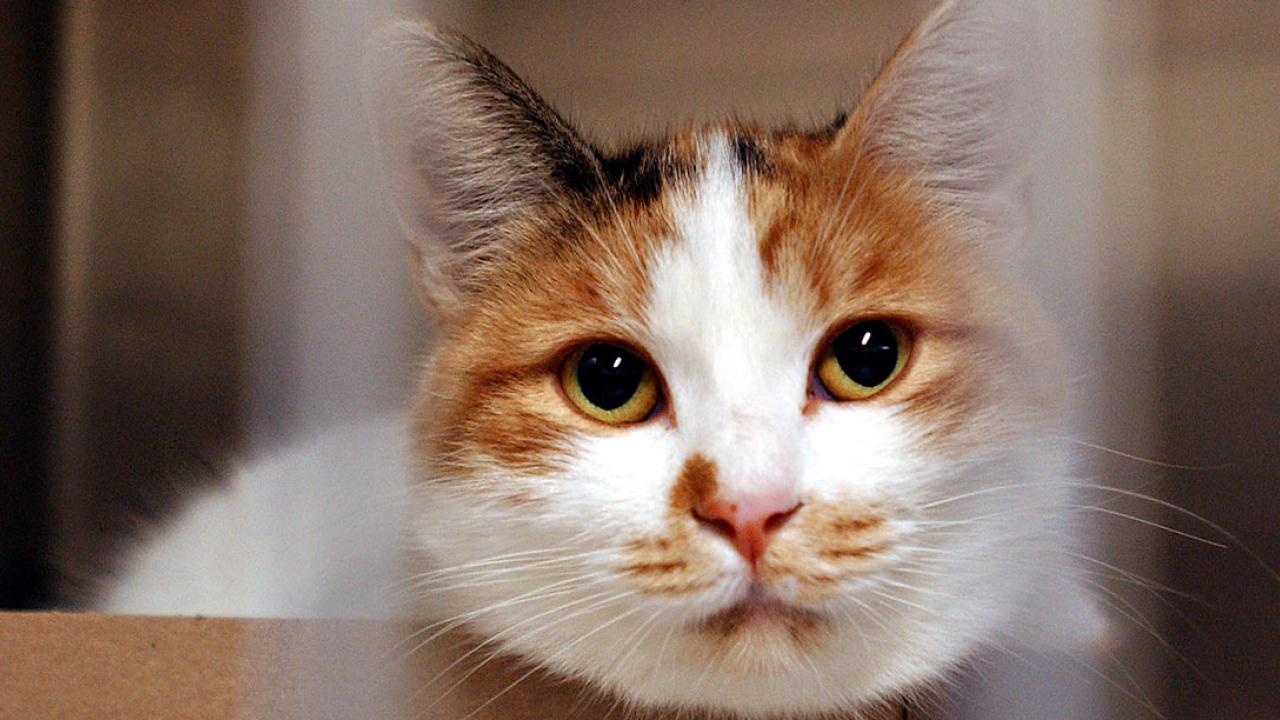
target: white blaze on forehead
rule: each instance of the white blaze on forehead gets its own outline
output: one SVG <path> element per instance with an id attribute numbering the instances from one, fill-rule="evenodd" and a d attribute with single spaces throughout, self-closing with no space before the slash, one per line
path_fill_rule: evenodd
<path id="1" fill-rule="evenodd" d="M 654 259 L 646 321 L 652 344 L 649 349 L 666 378 L 685 450 L 706 454 L 718 463 L 720 484 L 744 490 L 779 481 L 794 482 L 802 405 L 805 400 L 809 359 L 815 337 L 782 296 L 768 293 L 758 249 L 761 229 L 753 226 L 742 176 L 727 138 L 715 135 L 704 142 L 702 175 L 673 204 L 675 237 Z"/>

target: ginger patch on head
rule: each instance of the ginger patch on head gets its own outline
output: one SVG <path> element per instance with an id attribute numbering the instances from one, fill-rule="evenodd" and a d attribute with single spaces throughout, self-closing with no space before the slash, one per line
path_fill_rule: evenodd
<path id="1" fill-rule="evenodd" d="M 567 404 L 557 389 L 555 360 L 576 345 L 601 339 L 632 340 L 648 289 L 647 263 L 657 243 L 669 234 L 670 221 L 662 196 L 643 202 L 623 195 L 587 199 L 565 196 L 543 208 L 543 221 L 506 229 L 513 236 L 498 261 L 475 270 L 484 285 L 465 297 L 466 303 L 444 323 L 414 406 L 419 450 L 431 463 L 439 480 L 467 480 L 505 468 L 528 474 L 549 474 L 563 469 L 575 435 L 613 431 L 584 417 Z"/>
<path id="2" fill-rule="evenodd" d="M 671 491 L 670 508 L 679 517 L 687 516 L 699 502 L 713 495 L 717 489 L 717 468 L 715 463 L 699 453 L 694 453 L 686 461 Z"/>
<path id="3" fill-rule="evenodd" d="M 922 441 L 945 453 L 989 442 L 988 433 L 968 421 L 983 405 L 995 404 L 1026 391 L 1007 380 L 1016 368 L 1027 366 L 1020 337 L 1036 335 L 1036 328 L 984 244 L 984 227 L 947 211 L 909 171 L 862 155 L 857 142 L 834 144 L 828 138 L 802 133 L 783 133 L 760 145 L 768 160 L 769 172 L 746 175 L 750 211 L 766 290 L 791 302 L 798 316 L 821 331 L 862 320 L 879 319 L 898 323 L 912 334 L 912 356 L 892 388 L 866 401 L 895 406 L 918 428 Z M 811 416 L 824 402 L 806 402 L 805 412 Z"/>

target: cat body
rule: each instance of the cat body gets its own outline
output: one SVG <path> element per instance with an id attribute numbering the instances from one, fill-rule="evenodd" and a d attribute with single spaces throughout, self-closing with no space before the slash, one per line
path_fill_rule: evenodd
<path id="1" fill-rule="evenodd" d="M 402 435 L 409 458 L 376 471 L 405 521 L 399 549 L 390 535 L 369 534 L 404 562 L 404 613 L 641 708 L 663 707 L 751 716 L 805 716 L 872 705 L 934 682 L 981 649 L 1017 642 L 1057 644 L 1086 615 L 1071 573 L 1070 463 L 1061 438 L 1068 405 L 1056 344 L 1018 285 L 1016 268 L 1034 92 L 1034 25 L 1021 3 L 954 2 L 940 7 L 905 41 L 848 117 L 818 130 L 768 130 L 737 122 L 702 126 L 611 155 L 590 145 L 502 64 L 468 40 L 422 24 L 398 23 L 379 34 L 368 66 L 369 101 L 390 187 L 412 249 L 412 268 L 438 333 Z M 163 595 L 165 574 L 135 570 L 113 597 Z M 233 493 L 212 501 L 222 516 L 191 535 L 193 545 L 234 523 Z M 269 521 L 244 547 L 306 548 L 274 539 Z M 307 463 L 255 481 L 302 485 Z M 180 558 L 184 550 L 163 539 L 141 556 Z M 369 466 L 356 461 L 346 479 L 360 489 Z M 488 652 L 457 657 L 478 666 Z M 343 458 L 368 456 L 356 443 Z"/>
<path id="2" fill-rule="evenodd" d="M 178 516 L 140 539 L 119 570 L 120 581 L 105 583 L 94 605 L 103 611 L 137 614 L 260 617 L 315 617 L 390 618 L 399 615 L 392 590 L 404 571 L 398 552 L 406 524 L 410 466 L 406 428 L 401 417 L 371 419 L 334 429 L 241 464 L 217 487 L 202 490 L 183 505 Z"/>

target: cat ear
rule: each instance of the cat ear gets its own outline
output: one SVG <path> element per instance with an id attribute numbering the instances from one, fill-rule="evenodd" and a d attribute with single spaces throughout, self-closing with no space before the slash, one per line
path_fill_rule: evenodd
<path id="1" fill-rule="evenodd" d="M 855 111 L 838 132 L 834 149 L 850 162 L 885 163 L 921 180 L 935 197 L 1006 235 L 1017 235 L 1027 200 L 1025 182 L 1030 163 L 1040 104 L 1041 80 L 1037 50 L 1041 28 L 1035 0 L 949 0 L 936 9 L 905 39 L 868 88 Z"/>
<path id="2" fill-rule="evenodd" d="M 463 303 L 486 265 L 495 261 L 516 231 L 538 224 L 547 206 L 566 194 L 591 188 L 600 176 L 598 155 L 560 116 L 499 60 L 468 39 L 423 23 L 403 21 L 391 24 L 375 34 L 365 66 L 366 98 L 387 181 L 410 245 L 412 264 L 424 303 L 445 317 Z"/>

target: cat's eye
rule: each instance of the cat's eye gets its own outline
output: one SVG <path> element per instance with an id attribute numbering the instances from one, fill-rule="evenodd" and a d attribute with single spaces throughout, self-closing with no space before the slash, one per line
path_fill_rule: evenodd
<path id="1" fill-rule="evenodd" d="M 611 424 L 622 424 L 638 422 L 647 418 L 654 411 L 660 396 L 659 384 L 656 375 L 647 362 L 632 352 L 620 346 L 606 343 L 594 343 L 581 348 L 569 356 L 560 369 L 559 376 L 563 390 L 573 405 L 589 417 Z"/>
<path id="2" fill-rule="evenodd" d="M 909 338 L 905 331 L 895 325 L 883 320 L 865 320 L 849 326 L 827 344 L 817 362 L 816 374 L 819 381 L 829 394 L 837 400 L 860 400 L 868 398 L 883 390 L 903 369 L 909 353 Z"/>

